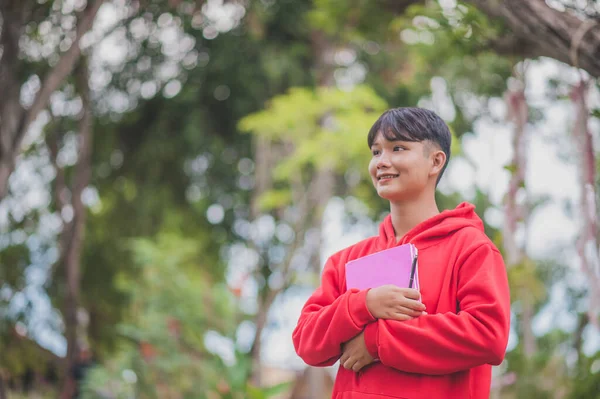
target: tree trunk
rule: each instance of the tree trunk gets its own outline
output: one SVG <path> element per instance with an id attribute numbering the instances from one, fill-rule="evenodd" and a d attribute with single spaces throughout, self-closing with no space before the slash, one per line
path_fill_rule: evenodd
<path id="1" fill-rule="evenodd" d="M 31 14 L 31 8 L 27 1 L 8 0 L 0 2 L 0 9 L 3 23 L 0 40 L 3 50 L 2 57 L 0 61 L 0 91 L 2 95 L 0 102 L 0 200 L 5 197 L 8 191 L 8 180 L 15 166 L 16 159 L 21 150 L 21 143 L 31 124 L 48 105 L 52 93 L 59 88 L 66 77 L 70 74 L 81 55 L 80 41 L 82 37 L 92 26 L 97 12 L 104 0 L 90 0 L 87 7 L 77 22 L 76 34 L 69 49 L 62 54 L 57 63 L 44 78 L 32 105 L 28 110 L 24 110 L 20 103 L 20 81 L 18 77 L 19 41 L 24 31 L 24 26 L 27 21 L 27 16 Z"/>
<path id="2" fill-rule="evenodd" d="M 259 204 L 260 197 L 272 187 L 272 176 L 271 172 L 276 160 L 272 148 L 273 144 L 270 139 L 258 136 L 253 139 L 254 148 L 255 170 L 255 183 L 253 193 L 251 199 L 251 216 L 252 220 L 256 220 L 261 214 L 261 210 Z M 252 360 L 252 368 L 250 378 L 255 386 L 260 386 L 262 378 L 261 367 L 261 355 L 262 347 L 260 338 L 262 335 L 267 320 L 268 312 L 277 294 L 271 290 L 263 300 L 259 294 L 258 301 L 258 310 L 257 314 L 254 318 L 254 323 L 256 328 L 254 341 L 250 351 L 250 356 Z M 252 245 L 253 249 L 260 254 L 260 249 L 256 245 Z"/>
<path id="3" fill-rule="evenodd" d="M 72 373 L 78 360 L 79 348 L 78 320 L 77 315 L 79 304 L 81 269 L 81 254 L 83 249 L 86 215 L 86 210 L 82 200 L 82 191 L 89 185 L 91 174 L 91 158 L 93 129 L 92 124 L 93 118 L 90 100 L 87 64 L 83 58 L 77 72 L 77 86 L 82 102 L 82 113 L 79 128 L 79 156 L 76 166 L 72 192 L 73 221 L 70 225 L 72 230 L 70 234 L 71 239 L 64 257 L 67 283 L 67 289 L 65 309 L 65 318 L 67 345 L 66 377 L 61 397 L 67 399 L 72 397 L 75 385 Z"/>
<path id="4" fill-rule="evenodd" d="M 14 144 L 19 127 L 20 121 L 24 112 L 19 100 L 20 94 L 20 83 L 18 77 L 19 41 L 24 31 L 25 17 L 27 13 L 25 2 L 19 4 L 15 1 L 0 2 L 0 12 L 2 16 L 2 26 L 0 40 L 2 51 L 0 61 L 0 91 L 3 95 L 0 99 L 0 200 L 5 196 L 8 179 L 14 167 Z"/>
<path id="5" fill-rule="evenodd" d="M 585 70 L 593 77 L 600 77 L 600 20 L 591 18 L 583 20 L 568 11 L 562 12 L 549 7 L 544 0 L 506 0 L 502 1 L 480 0 L 466 0 L 492 18 L 501 18 L 513 34 L 488 44 L 496 51 L 502 54 L 512 54 L 530 58 L 543 56 L 552 58 Z"/>
<path id="6" fill-rule="evenodd" d="M 597 233 L 598 235 L 596 192 L 596 160 L 592 134 L 588 127 L 589 111 L 586 102 L 588 83 L 582 81 L 572 89 L 571 98 L 575 107 L 575 121 L 573 133 L 578 149 L 580 187 L 580 198 L 582 226 L 582 231 L 577 243 L 577 248 L 582 270 L 586 276 L 589 287 L 589 300 L 588 313 L 589 321 L 596 329 L 600 329 L 600 256 L 598 252 L 598 246 Z"/>
<path id="7" fill-rule="evenodd" d="M 522 328 L 523 352 L 526 358 L 530 359 L 534 356 L 537 351 L 537 341 L 532 329 L 532 320 L 535 315 L 534 310 L 534 305 L 531 297 L 525 296 L 522 299 Z"/>
<path id="8" fill-rule="evenodd" d="M 520 263 L 523 259 L 522 246 L 517 243 L 515 235 L 518 227 L 518 222 L 524 217 L 524 202 L 518 202 L 518 193 L 524 185 L 525 172 L 526 166 L 526 151 L 525 128 L 528 118 L 528 109 L 523 89 L 522 90 L 510 91 L 505 94 L 505 99 L 507 106 L 507 119 L 511 120 L 514 124 L 513 136 L 512 140 L 513 156 L 511 163 L 511 176 L 505 202 L 505 220 L 503 228 L 503 241 L 506 254 L 506 262 L 508 267 L 514 266 Z"/>
<path id="9" fill-rule="evenodd" d="M 259 136 L 253 138 L 255 166 L 255 181 L 252 198 L 251 199 L 251 215 L 252 219 L 257 218 L 260 213 L 259 204 L 258 199 L 259 201 L 260 196 L 270 189 L 272 185 L 271 169 L 275 163 L 273 161 L 274 152 L 272 150 L 272 144 L 270 139 Z"/>
<path id="10" fill-rule="evenodd" d="M 292 196 L 297 207 L 297 221 L 294 226 L 295 237 L 293 242 L 287 249 L 287 254 L 280 271 L 283 275 L 284 285 L 277 289 L 271 289 L 262 301 L 259 297 L 259 309 L 255 318 L 256 334 L 251 350 L 251 354 L 253 367 L 251 379 L 255 385 L 261 386 L 261 338 L 268 319 L 268 313 L 277 296 L 288 287 L 291 276 L 291 264 L 294 256 L 298 250 L 302 250 L 306 232 L 310 229 L 314 229 L 320 233 L 324 208 L 333 195 L 334 179 L 334 171 L 328 167 L 316 172 L 308 187 L 301 181 L 295 180 L 290 183 L 292 187 Z M 315 71 L 321 87 L 329 87 L 334 85 L 333 73 L 334 69 L 332 49 L 323 34 L 313 33 L 313 51 L 315 55 Z M 256 179 L 257 183 L 253 196 L 253 204 L 256 204 L 257 197 L 272 186 L 272 178 L 271 171 L 278 160 L 268 154 L 272 144 L 258 137 L 255 148 L 257 162 L 256 169 Z M 310 249 L 310 261 L 319 264 L 320 246 Z M 258 209 L 253 205 L 253 217 L 258 216 Z M 321 270 L 317 265 L 315 271 Z M 323 124 L 327 118 L 323 117 Z M 321 384 L 318 389 L 322 390 Z"/>
<path id="11" fill-rule="evenodd" d="M 513 158 L 511 165 L 512 172 L 505 203 L 505 219 L 503 235 L 504 248 L 506 253 L 507 268 L 511 268 L 521 264 L 525 261 L 526 257 L 524 250 L 526 243 L 517 243 L 516 234 L 520 222 L 526 225 L 526 217 L 529 211 L 526 199 L 518 200 L 519 191 L 524 190 L 527 154 L 526 125 L 528 121 L 528 108 L 524 93 L 524 88 L 516 90 L 507 92 L 505 96 L 508 110 L 508 119 L 514 123 L 514 132 L 512 145 L 513 149 Z M 520 296 L 522 307 L 520 337 L 526 358 L 531 358 L 536 352 L 536 340 L 531 326 L 534 313 L 534 299 L 529 297 L 527 292 L 521 292 Z"/>
<path id="12" fill-rule="evenodd" d="M 0 371 L 0 399 L 7 399 L 6 383 L 5 383 L 3 374 Z"/>
<path id="13" fill-rule="evenodd" d="M 325 167 L 317 171 L 314 181 L 314 189 L 311 194 L 313 206 L 312 209 L 313 215 L 313 228 L 318 232 L 318 237 L 315 241 L 319 243 L 317 247 L 312 253 L 309 263 L 313 266 L 315 275 L 320 276 L 320 257 L 322 238 L 322 228 L 323 214 L 326 206 L 333 196 L 335 183 L 335 177 L 333 168 Z M 317 72 L 317 77 L 320 87 L 328 87 L 333 88 L 335 85 L 334 73 L 335 69 L 333 45 L 325 35 L 315 33 L 313 36 L 313 52 L 319 68 Z M 322 398 L 325 384 L 323 369 L 313 369 L 308 375 L 308 383 L 311 388 L 311 397 L 318 398 Z M 327 112 L 321 120 L 321 124 L 327 123 L 327 118 L 331 117 Z"/>

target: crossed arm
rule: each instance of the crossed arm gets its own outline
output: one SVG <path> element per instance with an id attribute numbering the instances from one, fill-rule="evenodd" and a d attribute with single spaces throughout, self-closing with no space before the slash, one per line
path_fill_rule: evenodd
<path id="1" fill-rule="evenodd" d="M 334 364 L 342 355 L 344 363 L 349 362 L 346 368 L 353 368 L 357 371 L 369 363 L 355 362 L 355 356 L 348 358 L 350 354 L 347 350 L 356 346 L 363 335 L 364 328 L 378 319 L 401 321 L 410 320 L 421 315 L 426 307 L 419 301 L 420 295 L 418 291 L 389 285 L 368 290 L 350 290 L 344 293 L 338 292 L 338 275 L 331 258 L 325 266 L 321 285 L 304 306 L 299 322 L 293 334 L 293 340 L 297 352 L 307 364 L 315 366 L 326 366 Z"/>
<path id="2" fill-rule="evenodd" d="M 390 285 L 374 288 L 368 291 L 366 297 L 367 308 L 376 319 L 400 322 L 408 321 L 425 314 L 425 305 L 419 301 L 420 295 L 417 290 L 405 288 Z M 340 363 L 344 368 L 357 372 L 364 367 L 372 363 L 375 359 L 369 352 L 365 342 L 364 330 L 347 342 L 343 343 L 341 348 L 342 352 L 340 359 Z"/>
<path id="3" fill-rule="evenodd" d="M 368 291 L 351 290 L 343 293 L 338 292 L 337 272 L 330 259 L 324 272 L 322 285 L 308 301 L 304 308 L 292 338 L 297 352 L 309 365 L 320 366 L 332 365 L 340 358 L 342 366 L 357 371 L 377 358 L 384 364 L 402 371 L 427 374 L 446 374 L 485 364 L 499 364 L 503 359 L 508 337 L 509 319 L 509 300 L 505 269 L 499 251 L 485 244 L 474 251 L 465 261 L 460 270 L 457 296 L 461 309 L 458 313 L 429 314 L 403 313 L 403 308 L 420 312 L 399 299 L 400 293 L 396 291 L 395 301 L 389 301 L 393 294 L 381 288 Z M 381 292 L 388 301 L 380 301 L 371 311 L 367 303 Z M 404 320 L 399 320 L 399 315 L 404 315 Z M 412 299 L 409 294 L 404 299 Z"/>

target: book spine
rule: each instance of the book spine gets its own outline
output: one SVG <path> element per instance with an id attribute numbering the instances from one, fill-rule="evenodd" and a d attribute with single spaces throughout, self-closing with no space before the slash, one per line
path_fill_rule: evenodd
<path id="1" fill-rule="evenodd" d="M 415 274 L 414 278 L 415 282 L 414 287 L 416 290 L 420 291 L 420 287 L 418 275 L 418 258 L 417 260 L 415 270 Z M 411 259 L 414 259 L 417 255 L 418 257 L 418 251 L 417 247 L 413 244 L 411 244 Z"/>

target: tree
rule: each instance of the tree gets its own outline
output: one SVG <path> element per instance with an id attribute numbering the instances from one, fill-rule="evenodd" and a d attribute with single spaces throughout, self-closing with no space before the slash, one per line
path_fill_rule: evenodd
<path id="1" fill-rule="evenodd" d="M 600 13 L 597 2 L 589 0 L 575 5 L 570 1 L 554 2 L 552 7 L 542 0 L 511 0 L 507 1 L 467 0 L 462 2 L 471 5 L 484 14 L 491 20 L 503 22 L 503 28 L 482 38 L 481 48 L 491 50 L 499 54 L 517 56 L 524 58 L 550 57 L 576 67 L 584 69 L 593 77 L 600 77 L 600 61 L 598 55 L 600 44 Z M 389 8 L 398 15 L 402 15 L 409 4 L 418 5 L 424 2 L 417 0 L 399 2 L 401 6 Z M 390 4 L 383 0 L 382 4 Z"/>
<path id="2" fill-rule="evenodd" d="M 73 371 L 80 353 L 81 339 L 85 339 L 79 330 L 78 313 L 80 302 L 81 274 L 81 264 L 85 233 L 87 211 L 83 202 L 82 194 L 85 188 L 90 184 L 92 167 L 91 162 L 93 138 L 93 113 L 90 96 L 88 64 L 83 57 L 77 68 L 76 81 L 77 93 L 81 99 L 82 106 L 77 135 L 78 146 L 77 151 L 78 155 L 71 181 L 65 176 L 64 168 L 58 163 L 59 143 L 64 135 L 59 122 L 55 132 L 47 136 L 47 145 L 51 154 L 51 160 L 56 172 L 55 187 L 56 203 L 57 209 L 64 210 L 68 207 L 72 208 L 73 215 L 70 221 L 64 221 L 59 244 L 60 256 L 56 266 L 64 270 L 65 278 L 65 298 L 63 308 L 67 342 L 66 372 L 63 390 L 61 396 L 66 399 L 73 396 L 74 388 Z"/>
<path id="3" fill-rule="evenodd" d="M 285 291 L 293 282 L 295 274 L 302 272 L 296 268 L 308 268 L 309 274 L 318 274 L 320 267 L 321 240 L 320 234 L 325 207 L 335 194 L 348 194 L 343 190 L 337 193 L 335 181 L 344 178 L 347 165 L 364 163 L 366 153 L 363 137 L 370 124 L 385 109 L 385 104 L 371 89 L 360 87 L 348 92 L 331 87 L 322 86 L 314 90 L 294 88 L 287 94 L 273 98 L 265 110 L 248 116 L 240 122 L 241 130 L 254 132 L 257 152 L 257 187 L 254 194 L 254 221 L 260 223 L 260 218 L 269 219 L 281 229 L 289 230 L 289 234 L 276 235 L 274 230 L 269 237 L 246 237 L 264 262 L 260 262 L 254 271 L 255 278 L 278 282 L 265 284 L 259 293 L 259 306 L 256 318 L 256 334 L 251 353 L 255 364 L 254 371 L 259 371 L 262 335 L 271 306 L 279 294 Z M 274 247 L 284 253 L 283 257 L 272 256 Z M 306 257 L 306 265 L 298 265 L 298 256 Z M 342 142 L 345 148 L 343 152 L 335 150 Z M 309 233 L 313 236 L 310 243 L 305 242 Z M 255 378 L 260 384 L 260 376 Z"/>
<path id="4" fill-rule="evenodd" d="M 21 61 L 21 52 L 20 43 L 27 27 L 31 29 L 52 15 L 61 4 L 52 2 L 41 4 L 37 2 L 24 2 L 16 0 L 8 0 L 0 3 L 0 15 L 2 19 L 2 27 L 0 33 L 0 43 L 2 47 L 2 56 L 0 60 L 0 86 L 3 96 L 0 105 L 0 199 L 4 198 L 7 192 L 8 179 L 15 166 L 15 161 L 21 150 L 21 144 L 32 123 L 49 104 L 50 97 L 62 84 L 74 68 L 81 54 L 80 40 L 90 29 L 97 13 L 104 0 L 91 0 L 80 14 L 73 31 L 63 35 L 63 42 L 68 49 L 61 52 L 59 57 L 55 62 L 40 78 L 40 86 L 30 106 L 26 109 L 21 102 L 21 86 L 23 78 L 23 67 L 25 63 Z"/>
<path id="5" fill-rule="evenodd" d="M 118 325 L 118 334 L 120 338 L 119 350 L 103 363 L 91 368 L 83 390 L 83 398 L 96 398 L 108 396 L 126 397 L 132 395 L 151 398 L 241 398 L 245 392 L 253 393 L 255 398 L 267 398 L 286 386 L 272 387 L 264 390 L 247 385 L 250 364 L 236 346 L 236 331 L 240 320 L 237 299 L 224 283 L 216 283 L 202 265 L 203 255 L 197 240 L 181 237 L 172 233 L 165 233 L 153 240 L 143 239 L 131 240 L 129 246 L 135 259 L 136 275 L 128 277 L 123 276 L 119 285 L 132 296 L 127 319 Z M 221 340 L 222 348 L 207 345 L 206 332 Z M 231 352 L 234 357 L 223 355 L 223 349 L 227 353 Z M 232 342 L 228 349 L 223 342 Z"/>
<path id="6" fill-rule="evenodd" d="M 540 2 L 505 3 L 472 1 L 450 6 L 449 2 L 336 0 L 294 1 L 207 2 L 187 0 L 127 2 L 128 15 L 110 28 L 106 35 L 126 50 L 120 62 L 103 62 L 88 46 L 84 52 L 92 75 L 90 93 L 94 138 L 84 202 L 63 193 L 82 192 L 67 183 L 81 172 L 81 164 L 57 162 L 69 152 L 81 131 L 79 113 L 56 116 L 17 160 L 24 172 L 30 159 L 54 161 L 57 174 L 44 180 L 52 201 L 23 215 L 11 208 L 23 197 L 14 178 L 2 203 L 8 215 L 0 237 L 0 333 L 6 336 L 29 326 L 27 306 L 17 316 L 7 311 L 13 299 L 27 291 L 26 281 L 37 258 L 52 259 L 39 248 L 34 249 L 18 237 L 41 238 L 37 229 L 49 215 L 60 220 L 64 207 L 80 202 L 76 218 L 61 221 L 62 233 L 48 239 L 50 247 L 61 242 L 64 254 L 81 252 L 78 305 L 90 315 L 85 336 L 100 366 L 92 381 L 96 388 L 113 383 L 120 389 L 177 395 L 189 390 L 189 380 L 198 377 L 204 386 L 219 393 L 219 379 L 222 375 L 232 394 L 255 395 L 247 383 L 252 373 L 260 381 L 261 332 L 269 328 L 271 305 L 294 283 L 313 286 L 317 281 L 322 210 L 337 195 L 365 208 L 370 219 L 379 219 L 387 206 L 374 195 L 366 173 L 366 130 L 385 107 L 411 105 L 438 107 L 434 85 L 442 86 L 454 139 L 453 157 L 460 157 L 460 140 L 470 135 L 478 118 L 489 115 L 488 102 L 503 95 L 515 65 L 525 56 L 563 56 L 566 47 L 558 42 L 573 39 L 577 62 L 590 64 L 588 41 L 598 33 L 594 9 L 557 11 Z M 588 376 L 595 363 L 581 351 L 587 319 L 583 317 L 574 338 L 554 329 L 543 338 L 531 334 L 508 355 L 498 394 L 567 392 L 571 382 L 547 377 L 554 371 L 569 370 L 592 393 L 597 379 Z M 69 11 L 63 17 L 60 1 L 34 5 L 3 2 L 5 10 L 32 7 L 40 13 L 21 30 L 16 86 L 23 95 L 23 112 L 29 111 L 46 75 L 60 58 L 51 52 L 36 60 L 26 44 L 40 40 L 37 21 L 47 20 L 64 35 L 71 37 Z M 519 332 L 530 327 L 527 319 L 537 315 L 549 299 L 545 292 L 557 278 L 543 277 L 561 266 L 526 258 L 510 270 L 515 302 L 515 326 Z M 235 347 L 237 332 L 251 323 L 256 330 L 253 346 L 236 348 L 237 371 L 206 349 L 201 337 L 208 331 L 217 332 Z M 43 351 L 35 345 L 13 345 L 0 356 L 0 377 L 13 382 Z M 192 305 L 176 306 L 205 300 L 193 289 L 194 285 L 235 303 L 230 310 L 219 309 L 229 324 L 225 329 L 205 321 Z M 76 281 L 61 255 L 44 286 L 56 309 L 65 309 L 68 282 Z M 225 255 L 237 248 L 257 262 L 246 281 L 257 285 L 257 296 L 234 298 L 245 290 L 228 275 L 238 266 Z M 76 73 L 63 77 L 54 95 L 84 105 Z M 482 217 L 488 208 L 500 209 L 478 188 L 472 199 Z M 557 348 L 577 347 L 578 367 L 568 366 Z M 212 9 L 231 12 L 233 22 L 226 29 L 213 19 Z M 442 209 L 455 206 L 461 196 L 437 194 Z M 542 19 L 555 46 L 541 46 Z M 487 223 L 486 231 L 501 248 L 504 237 Z M 509 203 L 523 184 L 521 173 L 513 180 Z M 172 291 L 167 283 L 188 279 L 180 293 Z M 574 35 L 571 29 L 578 17 L 589 22 Z M 166 387 L 152 377 L 171 378 L 178 386 Z M 522 15 L 529 7 L 543 7 L 539 15 Z M 529 296 L 531 303 L 524 318 L 521 300 Z M 258 305 L 255 314 L 241 306 L 253 301 Z M 344 223 L 349 226 L 357 215 L 349 211 Z M 536 110 L 530 108 L 530 124 L 536 124 Z M 585 297 L 578 291 L 571 310 Z M 182 366 L 200 358 L 198 368 Z M 63 321 L 73 320 L 72 312 L 63 312 Z M 512 238 L 504 236 L 508 257 Z M 508 210 L 509 222 L 522 220 Z M 47 102 L 43 109 L 53 109 L 58 102 Z M 107 9 L 123 2 L 105 2 Z M 583 175 L 589 185 L 594 173 Z M 188 331 L 174 339 L 178 328 Z M 539 375 L 528 370 L 540 365 Z M 22 341 L 34 344 L 32 335 Z M 131 382 L 134 369 L 138 384 Z M 585 230 L 593 234 L 593 222 Z M 193 259 L 177 257 L 185 252 Z"/>
<path id="7" fill-rule="evenodd" d="M 244 214 L 249 181 L 240 182 L 238 168 L 240 160 L 247 160 L 249 136 L 237 136 L 235 120 L 261 106 L 261 99 L 276 93 L 289 82 L 304 83 L 307 73 L 299 66 L 306 55 L 297 49 L 281 52 L 285 45 L 278 34 L 273 34 L 271 53 L 263 56 L 264 42 L 249 34 L 242 35 L 235 31 L 210 40 L 203 39 L 203 28 L 191 23 L 191 18 L 201 10 L 182 6 L 179 14 L 169 14 L 164 4 L 155 2 L 145 10 L 144 23 L 153 24 L 161 17 L 171 16 L 171 25 L 185 30 L 187 43 L 192 43 L 179 75 L 169 82 L 187 82 L 175 98 L 159 91 L 148 99 L 129 87 L 141 78 L 155 80 L 166 56 L 151 43 L 160 33 L 140 39 L 133 34 L 135 24 L 129 19 L 115 26 L 115 30 L 125 34 L 132 48 L 139 50 L 121 66 L 103 66 L 113 74 L 110 86 L 93 88 L 91 95 L 95 135 L 88 194 L 98 193 L 96 200 L 85 204 L 84 214 L 74 219 L 80 223 L 86 216 L 89 223 L 84 225 L 85 237 L 81 265 L 80 305 L 89 315 L 89 325 L 82 338 L 89 341 L 95 356 L 101 359 L 115 351 L 119 341 L 115 330 L 125 313 L 131 294 L 116 283 L 117 279 L 135 272 L 129 252 L 123 249 L 123 242 L 131 237 L 151 237 L 166 230 L 177 229 L 197 238 L 211 276 L 221 282 L 224 273 L 219 255 L 221 245 L 231 240 L 233 214 Z M 63 141 L 60 134 L 74 127 L 71 118 L 58 118 L 48 125 L 47 145 L 42 142 L 29 147 L 24 157 L 43 155 L 48 146 L 53 159 L 69 151 L 69 133 Z M 52 179 L 55 200 L 46 207 L 51 214 L 60 215 L 66 198 L 75 201 L 65 184 L 81 165 L 57 167 L 57 177 Z M 61 257 L 50 273 L 46 287 L 55 306 L 64 309 L 67 275 Z M 260 15 L 260 8 L 257 12 L 269 29 L 295 33 L 298 22 L 283 24 L 284 19 L 294 20 L 294 13 L 287 9 L 281 15 Z M 127 93 L 136 107 L 128 112 L 107 110 L 105 100 L 116 93 Z M 83 242 L 83 230 L 74 238 L 70 223 L 65 223 L 63 232 L 65 253 Z M 205 215 L 210 206 L 223 204 L 224 220 L 209 222 Z M 75 101 L 79 96 L 72 92 L 72 82 L 69 78 L 60 93 Z M 150 57 L 150 73 L 140 74 L 136 65 Z M 1 251 L 7 261 L 20 249 L 10 243 L 8 251 Z M 13 269 L 17 282 L 24 277 L 27 267 Z M 234 93 L 229 99 L 214 93 L 219 88 Z M 272 67 L 274 61 L 292 65 L 282 71 Z M 37 215 L 33 212 L 27 216 L 29 223 L 37 222 Z M 213 63 L 203 64 L 202 57 L 209 54 Z M 17 229 L 18 223 L 11 223 L 8 230 Z M 19 258 L 19 263 L 30 264 L 26 258 Z M 15 294 L 24 288 L 14 284 Z M 245 63 L 234 61 L 243 55 Z M 29 252 L 25 246 L 19 256 Z M 84 187 L 78 184 L 75 195 Z M 240 52 L 231 52 L 231 48 L 239 48 Z M 98 64 L 91 62 L 92 68 L 98 68 Z"/>
<path id="8" fill-rule="evenodd" d="M 597 52 L 600 47 L 600 12 L 596 1 L 585 1 L 583 6 L 573 6 L 571 1 L 562 1 L 554 3 L 556 8 L 550 7 L 547 2 L 539 0 L 511 0 L 502 2 L 483 0 L 469 0 L 468 2 L 483 12 L 491 19 L 500 19 L 505 23 L 510 32 L 504 31 L 501 37 L 491 38 L 489 45 L 495 51 L 501 54 L 509 54 L 516 55 L 526 58 L 534 58 L 543 56 L 552 58 L 585 70 L 593 77 L 600 77 L 600 59 Z"/>

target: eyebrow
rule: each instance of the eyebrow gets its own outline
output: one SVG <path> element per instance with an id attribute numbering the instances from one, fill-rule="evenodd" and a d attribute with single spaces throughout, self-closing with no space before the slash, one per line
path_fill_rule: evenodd
<path id="1" fill-rule="evenodd" d="M 387 139 L 383 140 L 383 141 L 394 144 L 395 143 L 402 143 L 406 144 L 407 143 L 411 143 L 411 141 L 403 140 L 400 139 L 396 140 L 388 140 Z M 381 145 L 380 140 L 377 140 L 372 143 L 371 147 Z"/>

